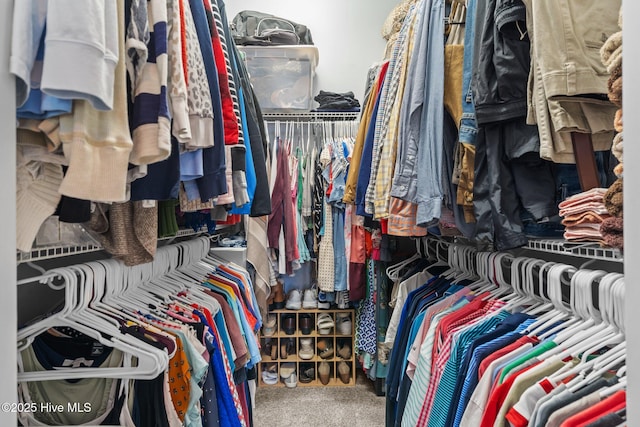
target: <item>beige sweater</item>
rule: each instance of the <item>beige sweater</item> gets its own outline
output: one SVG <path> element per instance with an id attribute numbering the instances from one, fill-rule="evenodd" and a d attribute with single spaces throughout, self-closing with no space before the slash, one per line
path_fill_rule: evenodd
<path id="1" fill-rule="evenodd" d="M 123 54 L 119 58 L 115 71 L 113 109 L 109 111 L 100 111 L 84 100 L 74 100 L 73 113 L 60 117 L 60 137 L 65 155 L 69 160 L 69 168 L 59 190 L 61 194 L 81 199 L 105 202 L 120 202 L 126 200 L 126 182 L 128 165 L 132 144 L 128 122 L 126 83 L 126 73 Z M 124 0 L 117 0 L 118 42 L 119 51 L 124 52 Z"/>

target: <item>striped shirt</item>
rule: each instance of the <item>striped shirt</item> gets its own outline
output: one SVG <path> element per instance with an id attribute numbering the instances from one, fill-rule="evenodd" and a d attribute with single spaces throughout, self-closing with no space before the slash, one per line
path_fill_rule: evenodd
<path id="1" fill-rule="evenodd" d="M 478 370 L 481 362 L 487 353 L 497 348 L 502 348 L 518 340 L 521 336 L 519 333 L 535 321 L 530 318 L 517 328 L 516 331 L 506 334 L 501 337 L 479 346 L 474 352 L 467 370 L 457 406 L 453 426 L 458 427 L 460 424 L 468 403 L 474 390 L 479 381 L 478 374 Z"/>
<path id="2" fill-rule="evenodd" d="M 458 373 L 467 351 L 475 339 L 495 329 L 498 324 L 509 315 L 506 311 L 501 311 L 496 315 L 481 322 L 475 326 L 460 332 L 444 370 L 436 392 L 432 409 L 429 418 L 428 427 L 446 426 L 449 407 L 453 404 L 455 387 Z"/>
<path id="3" fill-rule="evenodd" d="M 376 119 L 371 170 L 371 174 L 365 199 L 365 209 L 368 213 L 373 214 L 373 205 L 375 198 L 374 190 L 383 147 L 388 140 L 387 136 L 399 112 L 398 101 L 402 96 L 404 84 L 404 70 L 408 61 L 410 41 L 413 36 L 413 29 L 419 16 L 416 12 L 416 8 L 412 6 L 409 11 L 401 29 L 393 50 L 389 64 L 389 69 L 384 83 L 379 110 Z M 393 138 L 393 130 L 391 133 Z"/>
<path id="4" fill-rule="evenodd" d="M 417 425 L 425 427 L 428 423 L 429 415 L 435 399 L 437 388 L 445 368 L 446 364 L 450 357 L 452 349 L 453 340 L 456 335 L 456 333 L 478 322 L 488 313 L 495 310 L 504 305 L 503 301 L 490 301 L 478 309 L 468 314 L 464 317 L 458 319 L 446 326 L 446 330 L 440 330 L 441 336 L 436 335 L 436 339 L 444 343 L 439 347 L 434 347 L 434 353 L 432 357 L 435 361 L 435 365 L 434 373 L 431 377 L 427 391 L 418 419 Z M 471 306 L 476 300 L 469 305 Z M 482 297 L 477 297 L 477 300 Z"/>
<path id="5" fill-rule="evenodd" d="M 455 304 L 451 307 L 442 311 L 434 316 L 421 346 L 419 358 L 415 370 L 412 384 L 410 389 L 402 419 L 402 427 L 415 427 L 417 422 L 432 373 L 432 358 L 434 343 L 435 332 L 440 322 L 443 318 L 468 304 L 469 300 L 463 299 Z"/>
<path id="6" fill-rule="evenodd" d="M 375 218 L 385 217 L 389 215 L 389 198 L 397 159 L 399 127 L 399 121 L 403 97 L 405 96 L 405 90 L 409 65 L 416 38 L 415 28 L 419 25 L 422 18 L 422 14 L 417 14 L 414 24 L 409 28 L 409 33 L 407 37 L 406 49 L 404 53 L 405 59 L 401 65 L 397 92 L 387 131 L 384 136 L 381 149 L 380 159 L 374 180 L 370 183 L 371 193 L 369 202 L 373 204 L 373 210 L 376 213 Z"/>

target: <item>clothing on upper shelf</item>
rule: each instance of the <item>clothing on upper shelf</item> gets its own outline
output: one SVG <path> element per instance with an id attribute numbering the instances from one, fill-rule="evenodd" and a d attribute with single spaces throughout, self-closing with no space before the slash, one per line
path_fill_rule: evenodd
<path id="1" fill-rule="evenodd" d="M 564 234 L 564 238 L 569 241 L 594 241 L 604 244 L 604 238 L 601 231 L 601 226 L 603 221 L 611 217 L 604 204 L 604 196 L 607 190 L 602 188 L 595 188 L 586 192 L 578 194 L 567 199 L 559 204 L 560 214 L 563 218 L 562 224 L 567 228 Z"/>
<path id="2" fill-rule="evenodd" d="M 84 203 L 97 202 L 113 203 L 179 199 L 181 185 L 187 202 L 205 209 L 221 206 L 258 216 L 268 214 L 271 207 L 265 157 L 266 136 L 244 66 L 230 40 L 224 2 L 220 0 L 124 0 L 108 5 L 74 8 L 62 0 L 43 3 L 30 0 L 15 6 L 10 71 L 16 76 L 18 112 L 18 144 L 29 159 L 65 166 L 63 179 L 56 190 L 64 196 Z M 19 224 L 20 229 L 36 229 L 45 220 L 44 216 L 29 224 Z M 19 172 L 19 189 L 27 185 L 26 174 Z M 20 242 L 20 249 L 29 250 L 34 239 Z M 20 204 L 17 217 L 28 217 Z M 77 223 L 79 217 L 61 217 Z M 24 237 L 34 233 L 30 231 L 18 233 Z"/>
<path id="3" fill-rule="evenodd" d="M 564 163 L 574 163 L 571 132 L 589 133 L 596 151 L 610 150 L 615 106 L 604 97 L 607 92 L 607 77 L 598 52 L 602 46 L 604 63 L 613 65 L 621 55 L 620 44 L 617 35 L 604 47 L 605 38 L 614 33 L 619 6 L 588 5 L 584 14 L 597 18 L 576 17 L 574 4 L 534 4 L 529 1 L 474 0 L 450 4 L 441 0 L 404 1 L 389 14 L 383 33 L 389 42 L 385 58 L 365 101 L 343 201 L 356 204 L 358 215 L 367 215 L 381 221 L 388 220 L 388 234 L 415 237 L 426 235 L 428 227 L 438 224 L 448 234 L 457 234 L 456 225 L 465 237 L 479 241 L 485 248 L 503 250 L 525 245 L 529 237 L 560 237 L 564 230 L 558 216 L 558 203 L 577 192 L 566 185 Z M 596 155 L 599 171 L 606 171 L 615 164 L 600 163 L 601 155 Z M 544 45 L 551 35 L 558 55 Z M 558 31 L 565 27 L 576 28 L 571 36 Z M 575 167 L 570 173 L 577 179 Z"/>

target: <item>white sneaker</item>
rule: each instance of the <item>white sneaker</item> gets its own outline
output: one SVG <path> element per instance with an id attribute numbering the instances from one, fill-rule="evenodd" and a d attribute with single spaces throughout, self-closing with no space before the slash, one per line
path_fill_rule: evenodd
<path id="1" fill-rule="evenodd" d="M 277 384 L 278 380 L 278 376 L 277 372 L 272 372 L 268 370 L 264 370 L 263 372 L 262 370 L 262 378 L 264 383 L 268 385 L 273 385 Z"/>
<path id="2" fill-rule="evenodd" d="M 286 308 L 292 310 L 298 310 L 302 308 L 301 294 L 299 290 L 295 289 L 289 293 L 289 295 L 288 299 L 286 303 Z"/>
<path id="3" fill-rule="evenodd" d="M 343 335 L 352 335 L 352 323 L 349 314 L 338 313 L 336 317 L 336 321 L 337 327 L 338 332 Z"/>
<path id="4" fill-rule="evenodd" d="M 300 338 L 300 347 L 298 355 L 299 355 L 300 359 L 305 360 L 311 360 L 315 355 L 313 347 L 313 342 L 311 338 Z"/>
<path id="5" fill-rule="evenodd" d="M 316 292 L 312 289 L 305 289 L 304 292 L 303 296 L 302 307 L 306 309 L 311 309 L 316 308 L 318 307 L 318 303 L 316 295 Z"/>

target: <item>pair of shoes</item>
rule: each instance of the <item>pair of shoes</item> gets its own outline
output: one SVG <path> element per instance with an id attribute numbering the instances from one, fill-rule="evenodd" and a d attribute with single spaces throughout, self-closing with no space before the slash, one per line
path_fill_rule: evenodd
<path id="1" fill-rule="evenodd" d="M 246 247 L 246 241 L 244 237 L 240 236 L 233 236 L 229 237 L 226 237 L 222 239 L 218 242 L 218 245 L 224 247 Z"/>
<path id="2" fill-rule="evenodd" d="M 316 292 L 316 288 L 312 288 L 304 290 L 302 305 L 303 309 L 312 309 L 317 308 L 318 304 Z"/>
<path id="3" fill-rule="evenodd" d="M 289 294 L 286 304 L 286 308 L 292 310 L 300 310 L 302 307 L 302 299 L 301 292 L 297 289 L 293 289 Z"/>
<path id="4" fill-rule="evenodd" d="M 338 364 L 338 373 L 341 380 L 344 384 L 349 384 L 351 378 L 350 377 L 351 369 L 349 365 L 345 362 L 343 361 Z"/>
<path id="5" fill-rule="evenodd" d="M 315 370 L 312 366 L 311 368 L 303 370 L 300 373 L 300 377 L 299 379 L 301 383 L 309 383 L 314 380 L 315 380 Z"/>
<path id="6" fill-rule="evenodd" d="M 317 323 L 318 333 L 322 335 L 326 335 L 330 334 L 332 329 L 335 325 L 333 318 L 328 313 L 323 313 L 318 316 Z"/>
<path id="7" fill-rule="evenodd" d="M 313 327 L 313 319 L 311 315 L 307 314 L 302 314 L 299 319 L 300 320 L 300 324 L 299 326 L 300 330 L 303 335 L 307 335 L 311 334 Z"/>
<path id="8" fill-rule="evenodd" d="M 290 339 L 285 342 L 281 342 L 280 347 L 280 358 L 282 359 L 286 359 L 291 355 L 295 355 L 296 353 L 295 342 L 293 339 Z"/>
<path id="9" fill-rule="evenodd" d="M 288 335 L 292 335 L 294 334 L 296 329 L 295 320 L 295 316 L 290 314 L 288 315 L 284 315 L 282 321 L 282 330 Z"/>
<path id="10" fill-rule="evenodd" d="M 324 339 L 317 341 L 317 346 L 316 346 L 318 351 L 321 352 L 325 350 L 331 346 L 331 342 L 328 340 Z"/>
<path id="11" fill-rule="evenodd" d="M 284 379 L 285 386 L 288 388 L 295 388 L 297 385 L 297 375 L 295 371 L 289 376 L 290 377 Z"/>
<path id="12" fill-rule="evenodd" d="M 336 313 L 336 320 L 337 330 L 339 334 L 346 335 L 352 335 L 352 322 L 349 313 Z"/>
<path id="13" fill-rule="evenodd" d="M 273 365 L 268 365 L 262 372 L 262 378 L 264 383 L 268 385 L 273 385 L 277 384 L 278 381 L 277 364 L 271 364 Z"/>
<path id="14" fill-rule="evenodd" d="M 339 356 L 343 359 L 347 360 L 351 358 L 352 353 L 350 345 L 345 343 L 345 345 L 339 347 L 337 352 Z"/>
<path id="15" fill-rule="evenodd" d="M 283 363 L 280 367 L 280 376 L 285 384 L 289 388 L 293 388 L 297 386 L 297 380 L 296 367 L 295 363 Z"/>
<path id="16" fill-rule="evenodd" d="M 331 302 L 327 300 L 327 296 L 325 292 L 321 291 L 319 292 L 318 293 L 318 297 L 317 308 L 320 309 L 330 309 L 331 305 Z"/>
<path id="17" fill-rule="evenodd" d="M 318 374 L 320 381 L 323 385 L 327 385 L 329 383 L 330 379 L 331 369 L 328 363 L 326 362 L 321 362 L 318 367 Z"/>
<path id="18" fill-rule="evenodd" d="M 263 349 L 263 353 L 268 356 L 273 360 L 277 359 L 277 343 L 275 346 L 270 340 L 266 342 L 265 343 Z"/>
<path id="19" fill-rule="evenodd" d="M 263 336 L 267 337 L 272 336 L 276 331 L 277 321 L 277 317 L 273 315 L 268 315 L 267 320 L 264 322 L 263 327 Z"/>
<path id="20" fill-rule="evenodd" d="M 333 348 L 334 347 L 329 347 L 322 351 L 317 355 L 319 355 L 321 359 L 328 359 L 334 357 L 335 352 Z"/>
<path id="21" fill-rule="evenodd" d="M 300 343 L 299 358 L 303 360 L 308 360 L 312 359 L 314 355 L 313 344 L 313 340 L 310 338 L 301 338 Z"/>
<path id="22" fill-rule="evenodd" d="M 349 296 L 348 291 L 336 291 L 336 304 L 339 309 L 347 309 L 349 306 Z"/>
<path id="23" fill-rule="evenodd" d="M 278 281 L 276 285 L 271 288 L 271 292 L 268 298 L 267 302 L 269 305 L 269 310 L 272 311 L 278 309 L 283 309 L 285 306 L 284 289 L 282 283 Z"/>

